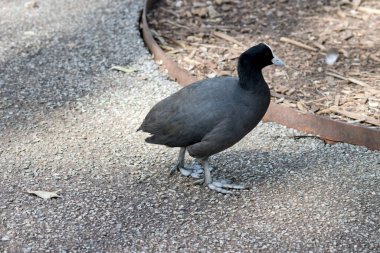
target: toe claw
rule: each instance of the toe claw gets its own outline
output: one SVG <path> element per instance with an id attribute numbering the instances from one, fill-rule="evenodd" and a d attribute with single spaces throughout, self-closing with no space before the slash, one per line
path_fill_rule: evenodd
<path id="1" fill-rule="evenodd" d="M 212 183 L 208 185 L 208 188 L 212 190 L 216 191 L 220 193 L 227 194 L 235 194 L 234 192 L 227 190 L 217 186 L 213 183 Z"/>
<path id="2" fill-rule="evenodd" d="M 192 174 L 191 172 L 191 177 L 197 179 L 201 178 L 202 176 L 202 174 L 194 172 Z"/>
<path id="3" fill-rule="evenodd" d="M 184 176 L 186 177 L 192 174 L 192 170 L 191 170 L 184 168 L 179 168 L 180 173 Z"/>
<path id="4" fill-rule="evenodd" d="M 233 189 L 242 190 L 247 189 L 247 187 L 243 185 L 226 184 L 225 184 L 224 183 L 223 188 Z"/>
<path id="5" fill-rule="evenodd" d="M 169 176 L 173 176 L 178 169 L 177 165 L 176 167 L 175 165 L 174 167 L 170 169 Z"/>
<path id="6" fill-rule="evenodd" d="M 179 168 L 179 170 L 181 174 L 182 175 L 186 177 L 191 176 L 193 178 L 198 179 L 202 177 L 202 173 L 204 172 L 201 172 L 194 170 L 191 168 L 181 167 L 183 168 Z"/>
<path id="7" fill-rule="evenodd" d="M 221 182 L 216 181 L 212 182 L 211 186 L 212 185 L 218 188 L 223 188 L 223 185 L 225 185 Z"/>
<path id="8" fill-rule="evenodd" d="M 220 188 L 230 189 L 243 190 L 249 188 L 243 185 L 239 185 L 230 183 L 232 181 L 226 180 L 222 180 L 220 181 L 213 181 L 213 183 L 211 183 Z"/>
<path id="9" fill-rule="evenodd" d="M 227 183 L 226 184 L 227 180 L 224 180 L 220 181 L 214 181 L 210 184 L 207 185 L 209 189 L 216 191 L 220 193 L 227 194 L 238 194 L 235 192 L 228 189 L 241 190 L 247 189 L 247 187 L 243 185 L 238 185 Z"/>
<path id="10" fill-rule="evenodd" d="M 198 179 L 200 180 L 196 180 L 192 183 L 195 185 L 202 185 L 204 183 L 204 179 Z"/>

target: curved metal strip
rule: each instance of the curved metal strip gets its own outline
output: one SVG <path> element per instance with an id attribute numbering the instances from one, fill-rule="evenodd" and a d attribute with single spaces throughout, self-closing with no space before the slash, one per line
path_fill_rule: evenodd
<path id="1" fill-rule="evenodd" d="M 167 70 L 169 75 L 173 78 L 180 84 L 184 86 L 194 82 L 198 79 L 192 76 L 185 70 L 179 67 L 175 62 L 170 59 L 158 45 L 155 41 L 149 28 L 147 22 L 146 18 L 146 14 L 148 10 L 153 7 L 155 1 L 149 1 L 149 0 L 145 2 L 142 18 L 141 17 L 142 23 L 142 31 L 144 40 L 155 60 L 162 61 L 162 66 Z"/>

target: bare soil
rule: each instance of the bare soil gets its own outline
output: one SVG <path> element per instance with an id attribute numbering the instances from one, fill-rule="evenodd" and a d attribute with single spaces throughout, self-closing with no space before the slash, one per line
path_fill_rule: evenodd
<path id="1" fill-rule="evenodd" d="M 265 69 L 264 74 L 272 93 L 273 101 L 296 109 L 302 112 L 308 112 L 356 124 L 360 124 L 375 128 L 380 127 L 380 39 L 380 13 L 380 2 L 375 0 L 361 1 L 308 1 L 304 0 L 294 1 L 257 1 L 217 0 L 205 2 L 190 0 L 162 0 L 148 16 L 148 21 L 155 37 L 162 48 L 182 67 L 200 79 L 223 75 L 236 75 L 236 64 L 238 56 L 249 47 L 260 42 L 267 42 L 279 57 L 285 61 L 287 68 Z M 326 57 L 334 57 L 335 53 L 339 58 L 330 65 L 326 63 Z"/>

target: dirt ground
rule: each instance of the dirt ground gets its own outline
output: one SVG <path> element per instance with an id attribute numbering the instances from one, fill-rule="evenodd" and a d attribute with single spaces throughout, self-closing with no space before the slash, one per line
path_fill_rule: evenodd
<path id="1" fill-rule="evenodd" d="M 178 84 L 169 80 L 152 59 L 139 34 L 138 21 L 142 7 L 142 1 L 110 0 L 70 0 L 32 1 L 2 1 L 0 11 L 0 252 L 8 253 L 31 252 L 297 252 L 377 252 L 380 244 L 380 192 L 379 153 L 361 147 L 344 144 L 328 145 L 315 138 L 295 139 L 293 130 L 271 123 L 261 124 L 235 146 L 212 157 L 211 163 L 218 168 L 212 174 L 217 179 L 225 178 L 251 186 L 250 190 L 244 191 L 238 196 L 222 195 L 193 184 L 192 180 L 178 175 L 168 177 L 169 168 L 174 164 L 178 150 L 144 143 L 145 135 L 136 130 L 146 114 L 154 104 L 180 88 Z M 58 191 L 59 198 L 45 200 L 26 192 L 30 190 Z M 114 65 L 124 66 L 132 71 L 128 74 L 111 70 Z"/>
<path id="2" fill-rule="evenodd" d="M 359 1 L 282 1 L 243 1 L 217 0 L 206 3 L 188 0 L 180 1 L 162 0 L 148 18 L 158 43 L 179 64 L 200 79 L 222 75 L 236 75 L 236 59 L 248 47 L 260 42 L 265 42 L 271 45 L 276 54 L 286 62 L 288 68 L 271 71 L 264 70 L 265 77 L 270 86 L 274 102 L 283 104 L 303 112 L 309 112 L 355 124 L 360 124 L 375 128 L 380 128 L 380 46 L 379 42 L 380 32 L 376 27 L 380 27 L 380 2 L 375 0 Z M 326 56 L 332 59 L 332 65 L 326 64 Z M 334 56 L 339 57 L 335 63 Z"/>

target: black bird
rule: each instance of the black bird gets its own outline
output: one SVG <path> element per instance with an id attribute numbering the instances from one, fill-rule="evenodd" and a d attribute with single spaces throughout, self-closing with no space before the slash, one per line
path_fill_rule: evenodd
<path id="1" fill-rule="evenodd" d="M 233 77 L 218 77 L 199 81 L 189 85 L 159 102 L 152 108 L 137 131 L 141 130 L 152 135 L 144 140 L 149 143 L 165 145 L 169 147 L 180 147 L 178 161 L 170 174 L 184 167 L 184 159 L 186 148 L 190 155 L 200 161 L 204 169 L 204 178 L 202 182 L 211 189 L 224 193 L 231 193 L 225 188 L 242 189 L 246 187 L 213 181 L 210 174 L 209 157 L 230 147 L 239 141 L 257 125 L 266 112 L 270 102 L 270 90 L 262 75 L 262 68 L 272 64 L 283 66 L 283 62 L 274 55 L 270 47 L 264 43 L 260 43 L 241 54 L 238 61 L 237 70 L 239 78 Z"/>

